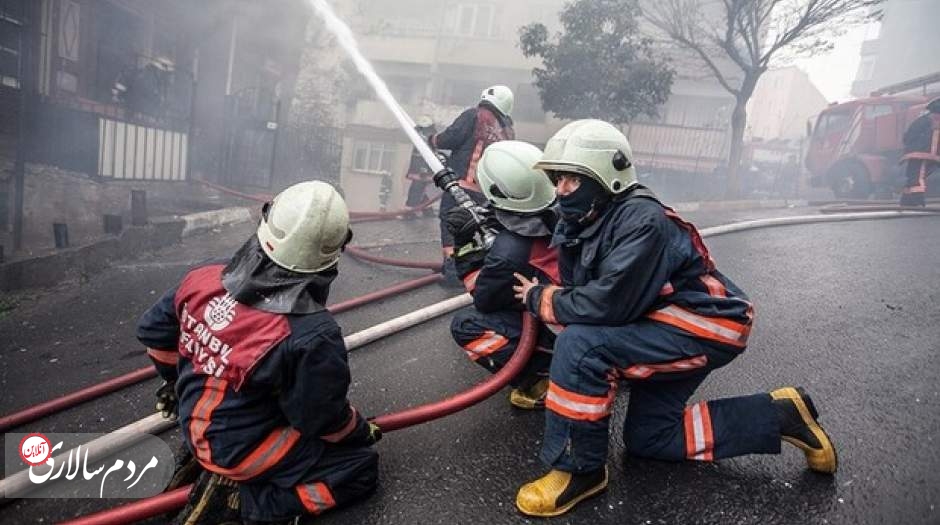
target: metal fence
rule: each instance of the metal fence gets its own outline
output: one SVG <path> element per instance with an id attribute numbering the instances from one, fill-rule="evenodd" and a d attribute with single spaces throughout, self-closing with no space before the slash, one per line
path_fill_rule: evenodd
<path id="1" fill-rule="evenodd" d="M 98 159 L 97 172 L 99 176 L 120 179 L 178 181 L 185 180 L 187 176 L 188 134 L 181 132 L 134 124 L 113 119 L 100 117 L 98 121 Z"/>
<path id="2" fill-rule="evenodd" d="M 322 180 L 339 186 L 342 154 L 342 133 L 338 128 L 322 126 L 289 125 L 283 127 L 283 134 L 278 138 L 277 149 L 277 157 L 274 165 L 276 182 L 281 187 L 294 183 L 309 180 Z"/>

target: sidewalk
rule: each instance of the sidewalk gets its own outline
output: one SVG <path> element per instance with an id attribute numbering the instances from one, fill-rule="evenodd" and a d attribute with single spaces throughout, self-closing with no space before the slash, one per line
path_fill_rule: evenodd
<path id="1" fill-rule="evenodd" d="M 184 238 L 207 232 L 224 225 L 230 225 L 252 221 L 251 207 L 234 207 L 185 215 L 154 218 L 147 226 L 126 228 L 120 235 L 106 237 L 96 242 L 82 246 L 52 251 L 38 256 L 12 257 L 0 264 L 0 291 L 9 291 L 37 287 L 48 287 L 69 278 L 96 273 L 109 266 L 114 262 L 177 243 Z"/>

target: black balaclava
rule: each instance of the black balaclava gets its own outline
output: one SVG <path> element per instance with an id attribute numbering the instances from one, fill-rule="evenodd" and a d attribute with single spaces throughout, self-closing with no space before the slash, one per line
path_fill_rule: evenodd
<path id="1" fill-rule="evenodd" d="M 495 216 L 497 220 L 502 226 L 518 235 L 525 237 L 536 237 L 551 236 L 556 226 L 557 218 L 551 208 L 534 213 L 521 213 L 502 210 L 494 208 Z"/>
<path id="2" fill-rule="evenodd" d="M 316 273 L 301 273 L 288 270 L 277 265 L 264 253 L 256 236 L 252 236 L 236 253 L 224 270 L 222 276 L 222 284 L 232 297 L 240 303 L 262 311 L 280 314 L 304 314 L 323 310 L 328 297 L 331 282 L 335 279 L 338 273 L 336 265 Z"/>
<path id="3" fill-rule="evenodd" d="M 568 195 L 558 197 L 559 209 L 562 220 L 567 224 L 569 231 L 575 230 L 579 231 L 592 222 L 605 208 L 610 201 L 610 195 L 602 185 L 590 177 L 580 176 L 580 185 L 576 190 Z"/>

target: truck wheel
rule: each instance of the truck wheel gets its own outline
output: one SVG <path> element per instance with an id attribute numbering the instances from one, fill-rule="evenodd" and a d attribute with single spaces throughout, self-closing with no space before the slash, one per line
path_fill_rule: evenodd
<path id="1" fill-rule="evenodd" d="M 831 168 L 827 176 L 831 188 L 836 197 L 841 198 L 848 198 L 863 199 L 868 198 L 872 191 L 872 183 L 868 172 L 864 165 L 858 162 L 850 161 L 845 161 L 837 164 Z"/>

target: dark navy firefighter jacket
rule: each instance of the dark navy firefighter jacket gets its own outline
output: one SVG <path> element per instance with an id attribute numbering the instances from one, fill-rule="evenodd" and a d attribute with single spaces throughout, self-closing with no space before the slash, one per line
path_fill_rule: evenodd
<path id="1" fill-rule="evenodd" d="M 552 242 L 559 247 L 562 285 L 537 285 L 530 290 L 526 302 L 527 308 L 544 321 L 552 323 L 622 326 L 645 318 L 661 323 L 676 331 L 744 350 L 751 326 L 754 310 L 745 293 L 716 269 L 715 264 L 695 227 L 682 219 L 672 209 L 665 206 L 646 188 L 638 186 L 625 195 L 617 196 L 594 222 L 575 235 L 565 235 L 566 223 L 560 221 Z"/>
<path id="2" fill-rule="evenodd" d="M 177 288 L 169 291 L 140 318 L 138 335 L 161 376 L 168 382 L 175 382 L 183 438 L 198 461 L 206 469 L 237 481 L 259 480 L 302 472 L 317 463 L 326 443 L 367 444 L 368 424 L 346 400 L 350 377 L 342 332 L 326 309 L 303 315 L 272 314 L 235 302 L 221 284 L 222 264 L 196 268 L 186 275 Z"/>
<path id="3" fill-rule="evenodd" d="M 512 287 L 517 283 L 513 274 L 517 272 L 529 278 L 537 277 L 539 282 L 560 284 L 561 280 L 559 271 L 557 250 L 549 248 L 550 237 L 526 237 L 505 229 L 498 233 L 493 244 L 483 258 L 455 258 L 456 271 L 463 280 L 467 291 L 472 294 L 475 308 L 482 313 L 489 313 L 506 310 L 523 310 L 522 304 L 513 296 Z"/>
<path id="4" fill-rule="evenodd" d="M 431 145 L 438 149 L 452 150 L 447 164 L 460 178 L 459 186 L 473 191 L 480 192 L 476 177 L 477 165 L 486 147 L 495 142 L 514 139 L 515 135 L 511 118 L 503 115 L 487 103 L 483 102 L 477 106 L 465 110 L 447 129 L 431 137 Z"/>

